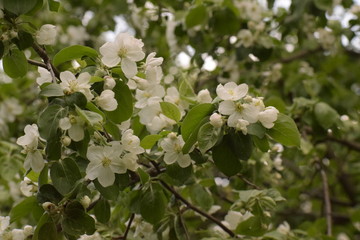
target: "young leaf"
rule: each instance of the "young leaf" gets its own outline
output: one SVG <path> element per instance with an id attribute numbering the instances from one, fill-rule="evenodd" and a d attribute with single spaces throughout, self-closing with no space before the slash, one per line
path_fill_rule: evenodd
<path id="1" fill-rule="evenodd" d="M 53 59 L 53 63 L 55 66 L 59 66 L 61 64 L 74 59 L 81 58 L 84 56 L 93 57 L 91 58 L 96 58 L 98 55 L 97 51 L 92 48 L 84 46 L 79 45 L 75 45 L 63 49 L 58 52 L 54 57 Z"/>
<path id="2" fill-rule="evenodd" d="M 148 135 L 143 138 L 140 143 L 140 146 L 144 148 L 145 149 L 150 149 L 155 145 L 157 141 L 163 137 L 164 136 L 158 135 L 160 134 L 157 134 L 153 135 Z"/>
<path id="3" fill-rule="evenodd" d="M 24 76 L 27 72 L 28 68 L 28 65 L 27 60 L 23 52 L 17 49 L 15 49 L 11 51 L 3 58 L 3 67 L 5 72 L 9 77 L 14 78 L 20 77 Z M 12 2 L 10 1 L 5 1 L 8 2 Z"/>
<path id="4" fill-rule="evenodd" d="M 175 120 L 177 123 L 180 120 L 181 116 L 181 114 L 177 106 L 171 103 L 167 102 L 160 102 L 160 104 L 163 114 L 169 118 Z"/>
<path id="5" fill-rule="evenodd" d="M 51 84 L 44 86 L 46 87 L 41 88 L 40 94 L 41 96 L 50 97 L 55 97 L 64 96 L 64 94 L 63 90 L 60 85 L 55 83 L 51 83 Z"/>
<path id="6" fill-rule="evenodd" d="M 206 123 L 200 127 L 197 138 L 199 147 L 199 148 L 203 154 L 204 153 L 213 147 L 217 142 L 221 136 L 222 130 L 221 128 L 216 128 L 212 125 L 210 123 Z"/>
<path id="7" fill-rule="evenodd" d="M 214 109 L 214 105 L 207 103 L 203 103 L 205 104 L 199 104 L 192 108 L 188 113 L 184 119 L 183 122 L 181 129 L 181 134 L 185 142 L 189 139 L 195 129 L 204 117 L 208 116 L 212 113 Z"/>
<path id="8" fill-rule="evenodd" d="M 193 202 L 193 203 L 207 211 L 211 208 L 214 202 L 214 201 L 211 195 L 205 188 L 198 184 L 194 184 L 190 189 L 190 197 Z"/>
<path id="9" fill-rule="evenodd" d="M 283 114 L 279 113 L 278 118 L 275 123 L 274 127 L 269 130 L 268 130 L 267 134 L 271 137 L 276 141 L 286 146 L 295 146 L 299 147 L 300 145 L 300 134 L 295 123 L 292 118 L 289 117 Z"/>

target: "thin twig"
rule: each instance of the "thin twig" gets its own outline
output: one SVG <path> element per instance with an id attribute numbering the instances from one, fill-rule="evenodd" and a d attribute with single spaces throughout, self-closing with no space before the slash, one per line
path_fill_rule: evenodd
<path id="1" fill-rule="evenodd" d="M 60 76 L 60 74 L 56 68 L 52 65 L 51 60 L 44 49 L 35 43 L 32 46 L 32 47 L 35 51 L 43 60 L 45 64 L 47 69 L 50 73 L 53 79 L 54 84 L 56 82 L 56 78 L 59 78 Z"/>
<path id="2" fill-rule="evenodd" d="M 348 140 L 342 139 L 338 139 L 330 136 L 325 139 L 328 141 L 330 141 L 338 143 L 348 147 L 349 148 L 353 150 L 359 151 L 360 153 L 360 144 L 356 143 L 357 142 L 352 142 Z"/>
<path id="3" fill-rule="evenodd" d="M 179 194 L 176 190 L 171 187 L 165 182 L 159 179 L 159 182 L 169 191 L 178 199 L 182 202 L 189 208 L 203 216 L 210 220 L 216 224 L 220 227 L 232 237 L 236 237 L 235 233 L 228 228 L 217 219 L 211 215 L 201 210 L 195 206 L 193 205 Z"/>
<path id="4" fill-rule="evenodd" d="M 321 47 L 317 47 L 317 48 L 310 50 L 306 50 L 299 52 L 294 55 L 290 56 L 286 58 L 283 58 L 275 62 L 285 63 L 289 63 L 296 60 L 300 59 L 317 52 L 321 51 L 322 49 Z"/>
<path id="5" fill-rule="evenodd" d="M 129 222 L 128 221 L 127 227 L 125 231 L 123 236 L 117 237 L 113 237 L 112 240 L 126 240 L 127 238 L 127 236 L 130 230 L 132 222 L 133 222 L 135 215 L 133 212 L 130 217 Z"/>
<path id="6" fill-rule="evenodd" d="M 239 178 L 241 179 L 247 184 L 258 190 L 261 190 L 261 187 L 258 186 L 247 179 L 241 174 L 238 174 Z"/>
<path id="7" fill-rule="evenodd" d="M 322 178 L 323 188 L 324 195 L 325 213 L 327 228 L 327 234 L 328 236 L 332 236 L 332 217 L 331 202 L 330 198 L 328 181 L 327 176 L 325 170 L 321 167 L 320 173 Z"/>
<path id="8" fill-rule="evenodd" d="M 186 240 L 190 240 L 190 237 L 186 226 L 183 220 L 182 215 L 183 211 L 178 207 L 178 216 L 179 222 L 184 231 L 186 239 Z"/>
<path id="9" fill-rule="evenodd" d="M 46 64 L 45 64 L 41 62 L 36 61 L 31 59 L 27 59 L 27 60 L 29 64 L 41 67 L 47 69 L 47 68 Z"/>

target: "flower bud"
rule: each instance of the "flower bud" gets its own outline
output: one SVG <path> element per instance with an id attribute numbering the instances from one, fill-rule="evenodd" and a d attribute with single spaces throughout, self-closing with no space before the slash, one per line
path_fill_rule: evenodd
<path id="1" fill-rule="evenodd" d="M 197 101 L 200 103 L 211 103 L 212 99 L 208 90 L 207 89 L 203 89 L 205 90 L 201 90 L 198 94 L 197 97 Z"/>
<path id="2" fill-rule="evenodd" d="M 51 202 L 46 202 L 42 204 L 43 209 L 48 212 L 50 213 L 55 212 L 53 211 L 57 208 L 56 205 Z"/>
<path id="3" fill-rule="evenodd" d="M 115 87 L 116 83 L 114 79 L 115 78 L 113 78 L 109 76 L 105 76 L 104 79 L 105 79 L 104 84 L 104 89 L 107 90 L 105 89 L 111 90 Z"/>
<path id="4" fill-rule="evenodd" d="M 216 128 L 221 128 L 223 124 L 223 120 L 221 115 L 217 113 L 213 113 L 210 117 L 210 124 Z"/>
<path id="5" fill-rule="evenodd" d="M 82 197 L 80 201 L 80 202 L 86 210 L 87 207 L 88 208 L 91 202 L 91 199 L 86 195 Z"/>
<path id="6" fill-rule="evenodd" d="M 67 136 L 63 136 L 61 139 L 61 141 L 62 145 L 66 147 L 70 145 L 71 143 L 71 138 Z"/>

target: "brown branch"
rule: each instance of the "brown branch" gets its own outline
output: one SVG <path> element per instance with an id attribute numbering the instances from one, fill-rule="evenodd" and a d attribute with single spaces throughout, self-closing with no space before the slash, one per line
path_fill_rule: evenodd
<path id="1" fill-rule="evenodd" d="M 135 215 L 133 212 L 131 215 L 125 231 L 123 236 L 115 237 L 112 238 L 112 240 L 126 240 L 127 238 L 127 236 L 130 230 L 132 222 L 133 222 Z"/>
<path id="2" fill-rule="evenodd" d="M 45 64 L 41 62 L 36 61 L 31 59 L 27 59 L 27 61 L 29 64 L 41 67 L 47 69 L 47 68 L 46 64 Z"/>
<path id="3" fill-rule="evenodd" d="M 223 224 L 219 220 L 205 212 L 193 205 L 179 194 L 176 190 L 171 187 L 165 182 L 164 181 L 159 179 L 159 182 L 169 191 L 178 199 L 182 202 L 189 208 L 203 216 L 210 220 L 216 224 L 220 227 L 232 237 L 236 237 L 235 233 L 233 232 Z"/>
<path id="4" fill-rule="evenodd" d="M 53 79 L 53 82 L 56 83 L 56 78 L 58 78 L 60 77 L 60 73 L 58 71 L 53 65 L 51 62 L 51 60 L 44 49 L 35 43 L 32 46 L 32 47 L 39 56 L 43 59 L 44 63 L 46 66 L 46 68 L 50 73 Z"/>
<path id="5" fill-rule="evenodd" d="M 247 184 L 252 187 L 258 190 L 261 190 L 261 187 L 258 186 L 247 179 L 241 174 L 236 175 Z"/>
<path id="6" fill-rule="evenodd" d="M 332 236 L 332 213 L 330 197 L 328 181 L 327 176 L 325 170 L 321 167 L 320 173 L 321 175 L 323 186 L 324 199 L 325 209 L 325 213 L 327 228 L 327 234 L 328 236 Z"/>
<path id="7" fill-rule="evenodd" d="M 186 239 L 186 240 L 190 240 L 190 237 L 186 226 L 183 220 L 182 215 L 183 211 L 178 207 L 178 216 L 179 222 L 184 231 Z"/>
<path id="8" fill-rule="evenodd" d="M 360 144 L 358 144 L 358 143 L 343 139 L 338 139 L 334 137 L 330 136 L 329 136 L 324 140 L 335 142 L 343 145 L 348 147 L 349 148 L 353 150 L 358 151 L 360 152 Z"/>
<path id="9" fill-rule="evenodd" d="M 316 53 L 322 50 L 321 46 L 311 50 L 305 50 L 301 51 L 296 54 L 293 55 L 286 58 L 282 58 L 282 59 L 276 61 L 276 62 L 285 63 L 289 63 L 296 60 L 306 57 L 309 55 Z"/>

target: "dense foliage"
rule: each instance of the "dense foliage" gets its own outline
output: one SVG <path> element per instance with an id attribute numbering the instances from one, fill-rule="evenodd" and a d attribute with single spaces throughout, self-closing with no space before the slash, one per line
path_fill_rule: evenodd
<path id="1" fill-rule="evenodd" d="M 359 43 L 360 5 L 350 0 L 294 0 L 290 1 L 220 0 L 100 0 L 86 1 L 64 0 L 2 0 L 0 4 L 0 56 L 3 68 L 0 81 L 0 240 L 79 239 L 201 239 L 206 240 L 229 239 L 360 239 L 360 124 Z"/>

